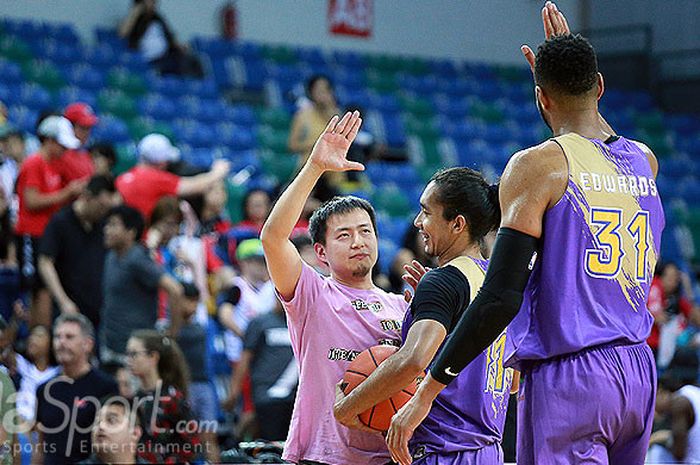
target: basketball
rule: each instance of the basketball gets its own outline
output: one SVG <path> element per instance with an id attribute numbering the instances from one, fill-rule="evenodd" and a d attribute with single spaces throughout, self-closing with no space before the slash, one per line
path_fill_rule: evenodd
<path id="1" fill-rule="evenodd" d="M 345 395 L 349 393 L 366 379 L 385 360 L 398 351 L 398 347 L 383 345 L 378 345 L 361 352 L 349 365 L 343 377 L 343 391 Z M 384 432 L 388 430 L 392 417 L 414 394 L 420 379 L 418 377 L 414 382 L 389 398 L 363 412 L 359 416 L 360 421 L 365 425 L 375 430 Z"/>

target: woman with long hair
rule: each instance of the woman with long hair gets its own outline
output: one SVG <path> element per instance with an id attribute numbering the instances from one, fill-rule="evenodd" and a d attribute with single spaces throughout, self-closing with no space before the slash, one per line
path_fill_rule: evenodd
<path id="1" fill-rule="evenodd" d="M 189 370 L 183 354 L 175 340 L 170 337 L 153 330 L 138 330 L 133 332 L 127 344 L 128 367 L 141 383 L 141 387 L 136 394 L 138 413 L 144 433 L 140 439 L 139 456 L 151 463 L 181 463 L 198 459 L 202 452 L 199 437 L 198 425 L 192 418 L 187 399 L 189 379 Z"/>

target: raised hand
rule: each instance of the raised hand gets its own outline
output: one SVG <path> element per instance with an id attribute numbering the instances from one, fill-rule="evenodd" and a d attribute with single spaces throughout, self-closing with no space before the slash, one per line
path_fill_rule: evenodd
<path id="1" fill-rule="evenodd" d="M 559 11 L 554 3 L 549 0 L 542 9 L 542 17 L 545 39 L 549 39 L 552 37 L 561 35 L 570 34 L 568 23 L 564 15 Z M 522 45 L 521 50 L 531 69 L 534 73 L 535 59 L 535 55 L 532 49 L 527 45 Z"/>
<path id="2" fill-rule="evenodd" d="M 364 166 L 360 163 L 347 160 L 347 153 L 350 146 L 356 137 L 362 122 L 359 112 L 356 111 L 352 113 L 348 112 L 341 119 L 336 115 L 329 122 L 326 128 L 316 141 L 308 161 L 323 171 L 332 171 L 339 172 L 353 170 L 364 170 Z"/>

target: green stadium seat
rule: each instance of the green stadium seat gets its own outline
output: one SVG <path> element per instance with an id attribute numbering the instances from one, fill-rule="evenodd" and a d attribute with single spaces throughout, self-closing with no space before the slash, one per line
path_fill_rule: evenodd
<path id="1" fill-rule="evenodd" d="M 28 80 L 39 84 L 48 90 L 54 92 L 65 85 L 65 83 L 60 73 L 52 63 L 38 60 L 32 60 L 24 63 L 23 68 L 24 75 Z"/>
<path id="2" fill-rule="evenodd" d="M 270 126 L 275 129 L 288 131 L 291 124 L 291 117 L 287 111 L 281 108 L 261 108 L 256 111 L 260 124 Z"/>
<path id="3" fill-rule="evenodd" d="M 121 90 L 128 95 L 136 97 L 144 94 L 147 90 L 147 86 L 145 80 L 140 76 L 122 68 L 117 68 L 110 71 L 107 77 L 107 84 L 112 88 Z"/>
<path id="4" fill-rule="evenodd" d="M 266 126 L 259 129 L 257 137 L 260 148 L 276 152 L 287 152 L 288 131 L 284 130 L 279 130 L 269 126 Z"/>
<path id="5" fill-rule="evenodd" d="M 267 59 L 274 61 L 278 63 L 285 64 L 295 63 L 298 59 L 294 49 L 286 46 L 280 45 L 264 45 L 262 48 L 262 56 Z"/>
<path id="6" fill-rule="evenodd" d="M 262 152 L 261 159 L 264 172 L 268 175 L 275 179 L 276 182 L 280 184 L 284 184 L 291 180 L 297 168 L 298 162 L 297 156 L 284 151 L 278 151 L 264 150 Z"/>
<path id="7" fill-rule="evenodd" d="M 127 124 L 130 133 L 134 141 L 138 141 L 145 136 L 151 133 L 159 133 L 164 135 L 171 140 L 176 140 L 175 134 L 170 125 L 163 122 L 160 122 L 148 117 L 139 116 L 128 121 Z"/>
<path id="8" fill-rule="evenodd" d="M 227 202 L 226 209 L 230 219 L 233 224 L 237 223 L 243 220 L 242 202 L 247 192 L 247 187 L 244 185 L 235 185 L 230 182 L 226 182 L 227 196 Z"/>
<path id="9" fill-rule="evenodd" d="M 112 170 L 115 177 L 127 171 L 137 164 L 138 160 L 136 155 L 134 151 L 127 145 L 119 145 L 116 147 L 117 157 L 115 165 Z"/>
<path id="10" fill-rule="evenodd" d="M 137 107 L 134 99 L 121 90 L 111 89 L 105 89 L 99 93 L 98 100 L 98 106 L 101 112 L 111 113 L 123 119 L 128 120 L 135 118 L 138 113 Z"/>
<path id="11" fill-rule="evenodd" d="M 422 117 L 413 115 L 409 115 L 404 118 L 404 121 L 406 130 L 409 135 L 414 135 L 420 138 L 431 139 L 435 139 L 440 135 L 436 125 L 435 120 L 432 116 L 425 115 Z"/>
<path id="12" fill-rule="evenodd" d="M 29 46 L 24 41 L 12 36 L 6 36 L 1 38 L 0 39 L 0 55 L 10 60 L 23 64 L 32 60 L 33 59 L 33 55 Z"/>
<path id="13" fill-rule="evenodd" d="M 494 104 L 477 101 L 470 106 L 470 114 L 471 116 L 482 120 L 489 123 L 502 123 L 506 118 L 500 108 Z"/>
<path id="14" fill-rule="evenodd" d="M 388 71 L 375 69 L 367 71 L 366 78 L 367 86 L 375 90 L 380 93 L 393 93 L 397 91 L 399 87 L 394 74 Z"/>
<path id="15" fill-rule="evenodd" d="M 435 113 L 433 105 L 427 100 L 411 96 L 402 96 L 400 100 L 403 110 L 418 118 L 432 117 Z"/>
<path id="16" fill-rule="evenodd" d="M 394 185 L 390 184 L 377 188 L 372 196 L 373 204 L 377 210 L 386 213 L 389 217 L 402 218 L 412 215 L 413 210 L 409 200 L 406 195 L 401 189 Z"/>

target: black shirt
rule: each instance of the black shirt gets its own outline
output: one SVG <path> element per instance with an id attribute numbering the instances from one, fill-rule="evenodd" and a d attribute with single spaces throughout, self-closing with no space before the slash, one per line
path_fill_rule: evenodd
<path id="1" fill-rule="evenodd" d="M 181 348 L 190 370 L 191 381 L 196 382 L 208 382 L 207 372 L 206 341 L 206 331 L 201 325 L 195 322 L 183 324 L 178 334 L 177 339 L 178 344 Z"/>
<path id="2" fill-rule="evenodd" d="M 95 224 L 90 231 L 85 230 L 83 225 L 75 213 L 72 205 L 68 205 L 55 214 L 49 222 L 41 239 L 39 253 L 53 259 L 60 282 L 69 298 L 77 305 L 81 312 L 91 320 L 95 328 L 99 328 L 99 314 L 103 299 L 102 288 L 103 271 L 106 253 L 104 244 L 103 227 L 102 223 Z"/>
<path id="3" fill-rule="evenodd" d="M 444 327 L 450 333 L 469 304 L 470 300 L 470 290 L 469 283 L 465 275 L 455 267 L 450 265 L 431 270 L 420 280 L 411 304 L 411 310 L 413 317 L 413 323 L 420 320 L 429 319 L 441 323 Z"/>
<path id="4" fill-rule="evenodd" d="M 63 376 L 58 376 L 37 387 L 37 422 L 43 425 L 45 465 L 74 463 L 87 458 L 91 452 L 91 428 L 94 422 L 99 402 L 105 397 L 111 395 L 118 395 L 118 387 L 115 380 L 99 370 L 93 368 L 83 376 L 74 380 Z M 67 443 L 72 438 L 71 444 Z"/>

